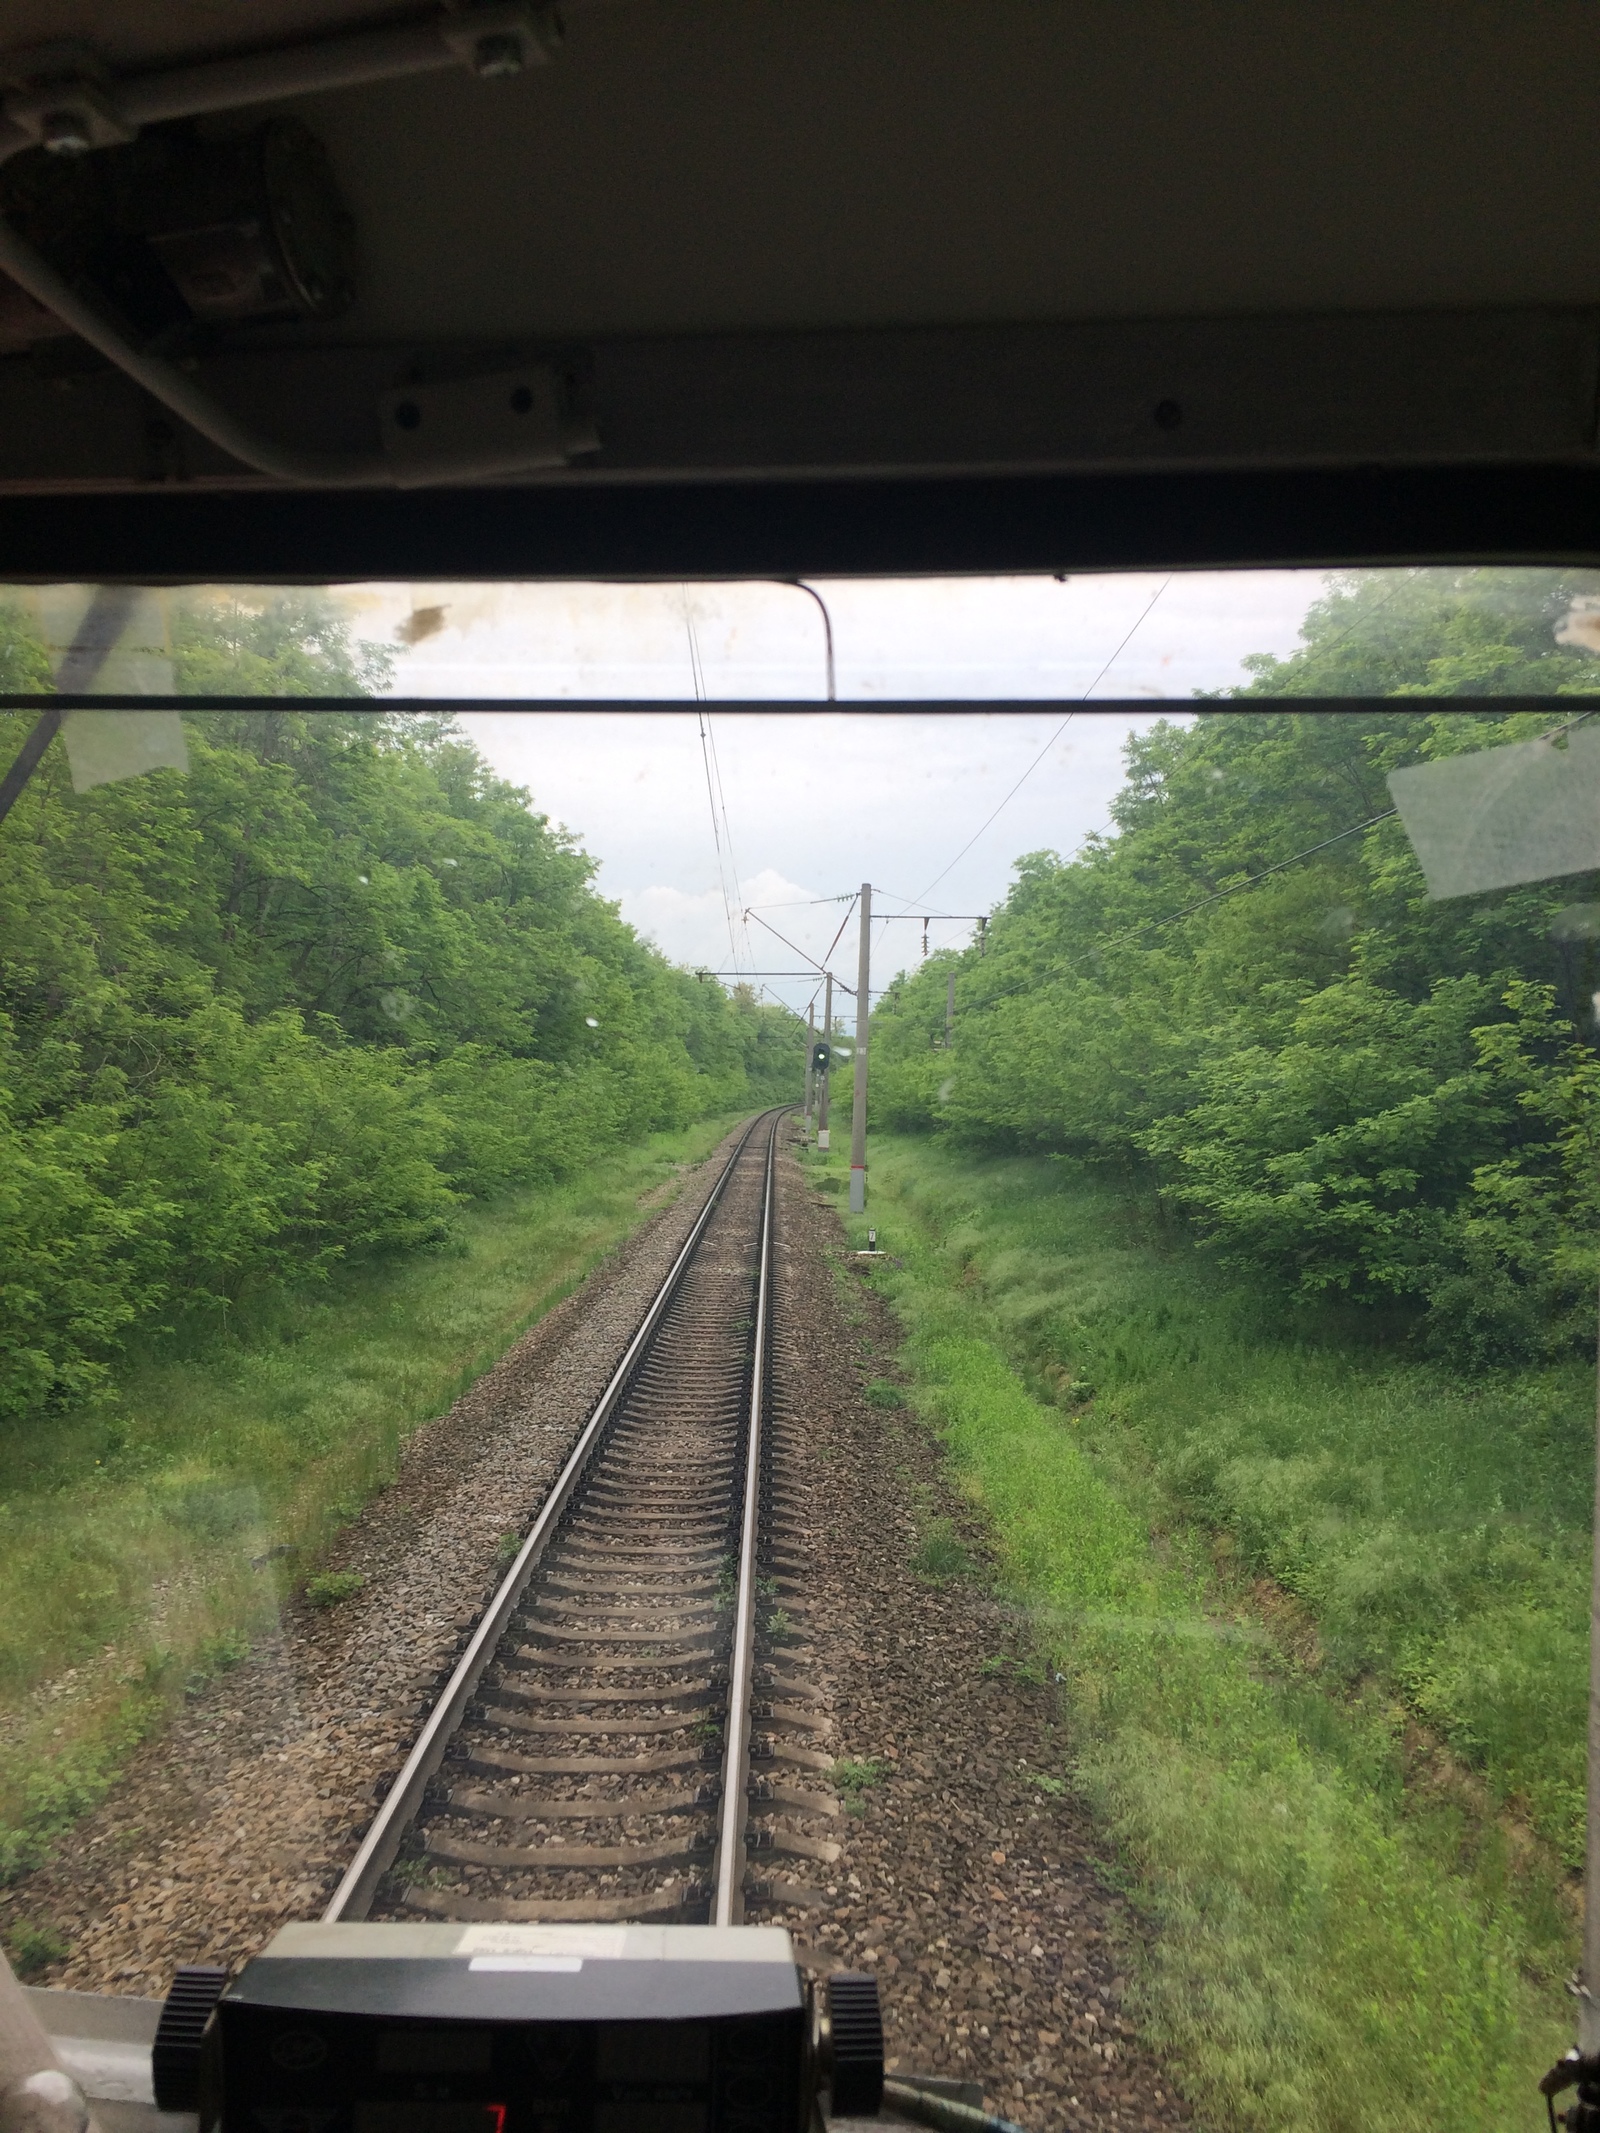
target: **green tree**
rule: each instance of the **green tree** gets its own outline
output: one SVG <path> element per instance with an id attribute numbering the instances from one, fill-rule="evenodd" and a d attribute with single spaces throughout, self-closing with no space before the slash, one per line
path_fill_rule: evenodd
<path id="1" fill-rule="evenodd" d="M 389 653 L 357 641 L 325 593 L 190 595 L 173 620 L 179 685 L 188 692 L 350 695 L 348 712 L 198 712 L 188 719 L 189 765 L 74 794 L 52 747 L 0 837 L 0 1335 L 0 1415 L 103 1392 L 122 1343 L 202 1330 L 254 1292 L 323 1276 L 341 1257 L 437 1245 L 462 1198 L 576 1171 L 618 1141 L 793 1089 L 803 1040 L 795 1017 L 674 969 L 594 892 L 592 861 L 517 788 L 494 776 L 446 717 L 410 722 L 361 699 L 389 678 Z M 20 609 L 0 616 L 0 661 L 44 688 L 50 663 Z M 7 718 L 0 746 L 18 747 L 31 719 Z"/>
<path id="2" fill-rule="evenodd" d="M 9 693 L 50 693 L 53 688 L 53 678 L 47 649 L 34 634 L 22 609 L 14 604 L 0 603 L 0 690 Z"/>
<path id="3" fill-rule="evenodd" d="M 1433 904 L 1390 807 L 1385 774 L 1402 764 L 1528 737 L 1550 726 L 1544 713 L 1468 714 L 1447 708 L 1458 694 L 1564 694 L 1595 688 L 1594 655 L 1559 637 L 1574 602 L 1595 596 L 1595 573 L 1428 570 L 1342 574 L 1308 612 L 1301 645 L 1288 659 L 1251 658 L 1251 681 L 1184 727 L 1168 720 L 1131 739 L 1113 829 L 1070 860 L 1030 854 L 989 929 L 987 956 L 958 956 L 956 1045 L 942 1049 L 947 958 L 900 985 L 875 1022 L 877 1114 L 989 1144 L 1067 1150 L 1139 1180 L 1227 1259 L 1304 1296 L 1339 1295 L 1412 1313 L 1418 1326 L 1482 1353 L 1588 1338 L 1600 1208 L 1576 1183 L 1571 1153 L 1592 1131 L 1594 997 L 1600 990 L 1600 883 L 1584 878 Z M 1295 711 L 1297 696 L 1362 698 L 1337 715 Z"/>
<path id="4" fill-rule="evenodd" d="M 349 623 L 328 594 L 319 589 L 229 588 L 193 592 L 176 603 L 171 634 L 177 690 L 186 694 L 368 697 L 381 693 L 391 683 L 396 656 L 392 648 L 353 636 Z"/>

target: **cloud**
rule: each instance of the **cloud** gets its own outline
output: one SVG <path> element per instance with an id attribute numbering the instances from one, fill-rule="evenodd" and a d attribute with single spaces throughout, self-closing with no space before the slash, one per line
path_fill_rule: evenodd
<path id="1" fill-rule="evenodd" d="M 623 917 L 673 961 L 720 972 L 804 969 L 804 960 L 754 922 L 746 924 L 730 883 L 727 902 L 720 887 L 693 893 L 669 884 L 655 884 L 639 890 L 623 890 L 618 899 Z M 817 893 L 767 867 L 743 884 L 744 905 L 799 905 L 803 908 Z M 774 989 L 792 992 L 791 986 Z"/>
<path id="2" fill-rule="evenodd" d="M 1243 654 L 1290 652 L 1323 578 L 1319 571 L 1243 571 L 983 579 L 818 581 L 832 617 L 841 705 L 804 714 L 736 715 L 718 699 L 818 698 L 823 687 L 822 624 L 812 600 L 776 584 L 369 584 L 340 591 L 359 631 L 405 642 L 394 685 L 403 694 L 544 699 L 572 706 L 549 714 L 466 714 L 461 723 L 498 773 L 531 790 L 535 805 L 566 825 L 600 864 L 599 887 L 673 959 L 716 969 L 733 967 L 701 737 L 702 716 L 711 725 L 745 904 L 790 905 L 873 881 L 881 915 L 924 897 L 938 913 L 928 936 L 933 950 L 969 938 L 970 918 L 1005 896 L 1016 855 L 1048 847 L 1068 856 L 1109 823 L 1128 733 L 1192 711 L 1193 693 L 1244 681 Z M 743 967 L 797 969 L 827 954 L 845 904 L 762 912 L 795 946 L 735 925 Z M 919 959 L 921 925 L 886 919 L 873 944 L 875 980 Z M 583 710 L 582 699 L 671 700 L 682 707 L 646 716 Z M 938 699 L 1008 702 L 1002 712 L 941 713 Z M 884 718 L 872 706 L 886 697 L 928 702 L 928 711 Z M 803 1012 L 810 982 L 763 980 Z M 1089 690 L 1141 706 L 1109 713 L 1080 701 Z M 854 933 L 832 953 L 836 972 L 854 973 Z M 690 619 L 705 708 L 695 707 Z"/>

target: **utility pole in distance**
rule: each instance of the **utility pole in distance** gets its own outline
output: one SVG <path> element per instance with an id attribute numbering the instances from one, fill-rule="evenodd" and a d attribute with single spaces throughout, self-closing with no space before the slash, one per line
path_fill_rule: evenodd
<path id="1" fill-rule="evenodd" d="M 820 1072 L 817 1147 L 821 1153 L 829 1150 L 829 1097 L 831 1065 Z M 833 980 L 831 971 L 825 974 L 824 1040 L 831 1048 L 833 1029 Z"/>
<path id="2" fill-rule="evenodd" d="M 808 1004 L 805 1075 L 804 1080 L 804 1106 L 803 1137 L 805 1144 L 809 1145 L 811 1136 L 814 1080 L 813 1055 L 815 1040 L 815 1000 Z"/>
<path id="3" fill-rule="evenodd" d="M 863 883 L 860 894 L 860 919 L 855 1056 L 854 1062 L 849 1210 L 856 1215 L 864 1212 L 866 1203 L 866 1134 L 868 1043 L 870 1010 L 870 955 L 871 883 Z"/>

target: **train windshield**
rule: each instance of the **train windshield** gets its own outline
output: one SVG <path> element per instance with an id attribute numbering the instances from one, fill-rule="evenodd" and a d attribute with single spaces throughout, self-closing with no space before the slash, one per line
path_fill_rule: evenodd
<path id="1" fill-rule="evenodd" d="M 326 1918 L 449 1927 L 465 1962 L 561 1977 L 640 1924 L 781 1925 L 816 1979 L 876 1977 L 892 2106 L 938 2092 L 1022 2127 L 1538 2125 L 1538 2079 L 1570 2042 L 1582 1939 L 1600 1183 L 1600 571 L 1440 566 L 883 580 L 0 587 L 0 1945 L 69 2041 L 72 1993 L 112 1996 L 150 2026 L 180 1964 L 238 1969 L 286 1923 Z M 687 2030 L 660 2058 L 570 2038 L 508 2091 L 487 2029 L 419 2043 L 401 2028 L 315 2127 L 485 2125 L 500 2133 L 767 2125 L 755 2077 Z"/>

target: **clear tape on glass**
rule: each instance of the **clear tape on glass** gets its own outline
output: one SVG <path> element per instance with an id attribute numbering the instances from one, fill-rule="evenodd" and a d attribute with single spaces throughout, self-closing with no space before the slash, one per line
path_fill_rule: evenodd
<path id="1" fill-rule="evenodd" d="M 125 698 L 174 692 L 174 674 L 167 603 L 161 591 L 132 585 L 40 587 L 32 598 L 37 623 L 49 647 L 56 686 L 64 692 L 103 694 Z M 186 739 L 179 714 L 169 711 L 73 711 L 64 716 L 62 730 L 74 787 L 79 792 L 159 768 L 188 769 Z"/>
<path id="2" fill-rule="evenodd" d="M 38 629 L 49 649 L 56 687 L 64 692 L 135 696 L 173 693 L 174 673 L 167 597 L 161 589 L 118 585 L 92 587 L 63 585 L 35 589 L 29 603 Z"/>
<path id="3" fill-rule="evenodd" d="M 1554 739 L 1539 739 L 1455 756 L 1390 772 L 1388 786 L 1434 900 L 1600 869 L 1600 727 L 1576 728 L 1561 746 Z"/>
<path id="4" fill-rule="evenodd" d="M 97 786 L 159 768 L 188 769 L 186 741 L 180 714 L 170 711 L 75 711 L 65 714 L 62 729 L 74 790 L 81 793 Z"/>

